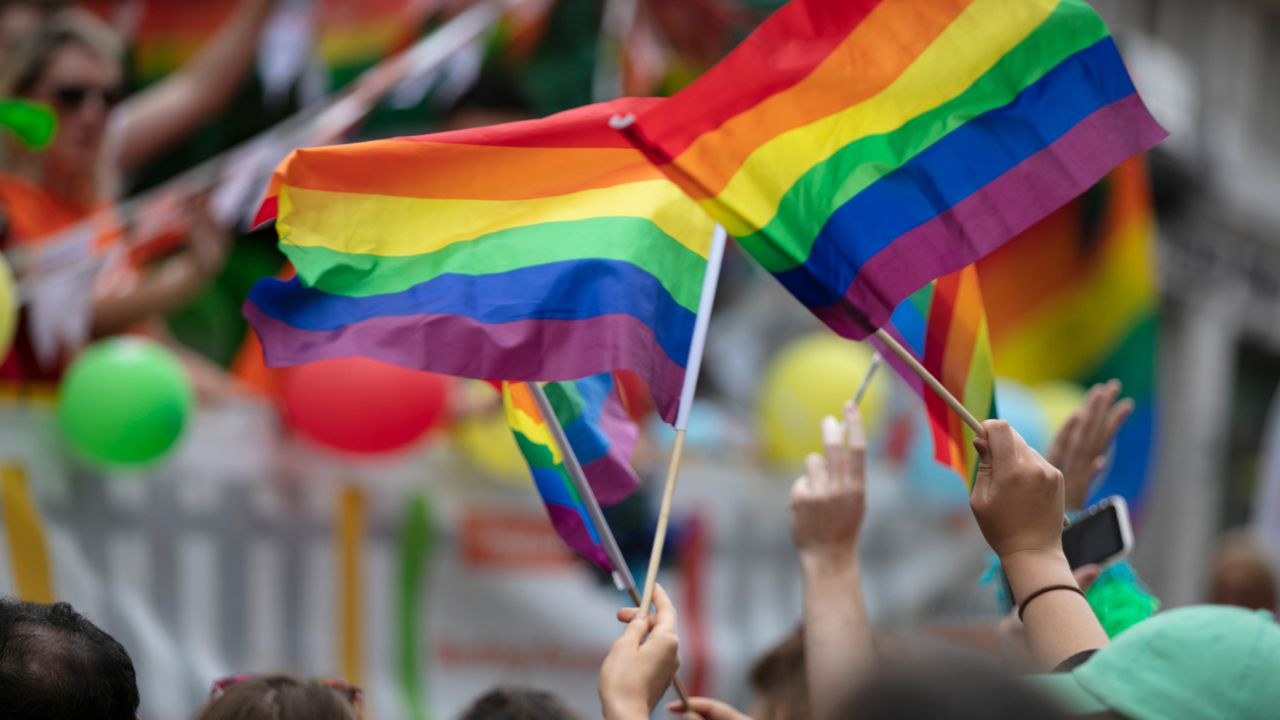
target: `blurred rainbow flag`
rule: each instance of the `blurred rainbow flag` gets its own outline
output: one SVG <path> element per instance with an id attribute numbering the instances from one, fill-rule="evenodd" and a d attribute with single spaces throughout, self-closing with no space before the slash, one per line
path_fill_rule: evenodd
<path id="1" fill-rule="evenodd" d="M 1094 498 L 1120 493 L 1135 507 L 1140 507 L 1151 465 L 1156 434 L 1158 321 L 1158 291 L 1154 257 L 1156 228 L 1146 161 L 1139 156 L 1122 164 L 1097 186 L 979 263 L 978 268 L 988 306 L 997 374 L 1027 383 L 1064 380 L 1087 384 L 1118 378 L 1135 402 L 1134 414 L 1119 431 L 1109 473 L 1094 494 Z"/>
<path id="2" fill-rule="evenodd" d="M 895 309 L 885 329 L 907 349 L 980 421 L 996 417 L 994 375 L 987 319 L 977 270 L 973 265 L 942 277 L 915 293 Z M 977 466 L 977 454 L 973 444 L 974 433 L 946 403 L 876 339 L 870 341 L 880 348 L 881 353 L 924 401 L 931 429 L 937 461 L 960 475 L 971 490 Z"/>
<path id="3" fill-rule="evenodd" d="M 896 306 L 931 280 L 971 264 L 1090 187 L 1124 159 L 1149 149 L 1166 136 L 1139 99 L 1104 21 L 1082 0 L 793 0 L 775 13 L 723 61 L 671 100 L 637 113 L 625 134 L 732 235 L 807 308 L 843 336 L 859 340 L 885 324 Z"/>
<path id="4" fill-rule="evenodd" d="M 601 505 L 613 505 L 626 498 L 639 484 L 629 462 L 637 436 L 637 428 L 624 409 L 611 375 L 606 373 L 575 381 L 545 383 L 544 390 L 596 496 Z M 570 480 L 564 459 L 526 383 L 503 383 L 502 393 L 507 420 L 520 450 L 529 466 L 535 484 L 546 506 L 555 530 L 569 546 L 609 573 L 614 570 L 603 549 L 598 531 L 588 515 L 582 498 Z"/>

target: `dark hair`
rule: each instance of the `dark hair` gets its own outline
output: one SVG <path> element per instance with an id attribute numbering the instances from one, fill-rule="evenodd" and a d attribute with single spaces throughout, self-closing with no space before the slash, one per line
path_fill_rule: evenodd
<path id="1" fill-rule="evenodd" d="M 318 681 L 305 681 L 289 675 L 279 674 L 259 677 L 230 685 L 224 694 L 207 704 L 196 716 L 196 720 L 355 720 L 356 712 L 349 702 L 334 689 Z"/>
<path id="2" fill-rule="evenodd" d="M 0 713 L 6 719 L 72 720 L 91 717 L 106 720 L 134 720 L 140 703 L 133 663 L 122 645 L 64 602 L 48 605 L 3 598 L 0 602 Z"/>
<path id="3" fill-rule="evenodd" d="M 1019 720 L 1027 718 L 1042 720 L 1066 720 L 1069 716 L 1050 701 L 1020 681 L 978 663 L 951 661 L 918 662 L 892 665 L 876 672 L 850 697 L 839 716 L 869 720 Z"/>
<path id="4" fill-rule="evenodd" d="M 768 717 L 779 716 L 779 709 L 785 709 L 784 715 L 791 718 L 810 718 L 810 708 L 803 637 L 799 631 L 790 635 L 757 660 L 750 673 L 750 683 L 755 693 L 764 700 Z M 757 720 L 768 720 L 768 718 L 757 718 Z"/>
<path id="5" fill-rule="evenodd" d="M 560 700 L 550 693 L 533 689 L 509 687 L 500 687 L 489 691 L 477 699 L 468 710 L 463 713 L 460 720 L 579 720 L 579 716 L 563 704 Z"/>

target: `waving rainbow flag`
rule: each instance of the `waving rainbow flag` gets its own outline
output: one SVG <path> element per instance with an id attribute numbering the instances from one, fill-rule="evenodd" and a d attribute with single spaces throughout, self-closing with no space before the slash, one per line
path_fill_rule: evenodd
<path id="1" fill-rule="evenodd" d="M 295 365 L 325 358 L 360 355 L 412 368 L 481 379 L 565 381 L 615 370 L 631 370 L 647 382 L 659 411 L 669 422 L 675 419 L 711 243 L 713 221 L 607 124 L 613 114 L 644 110 L 661 101 L 626 99 L 580 108 L 543 119 L 456 132 L 296 151 L 279 166 L 261 217 L 276 215 L 281 247 L 298 271 L 295 281 L 262 280 L 251 290 L 243 312 L 261 337 L 268 365 Z"/>
<path id="2" fill-rule="evenodd" d="M 716 67 L 668 102 L 638 113 L 625 133 L 815 314 L 841 334 L 858 340 L 884 324 L 899 303 L 932 279 L 969 265 L 1088 188 L 1119 162 L 1156 144 L 1166 135 L 1140 102 L 1103 20 L 1082 0 L 791 0 Z"/>
<path id="3" fill-rule="evenodd" d="M 1093 498 L 1122 494 L 1136 510 L 1141 507 L 1156 444 L 1159 296 L 1155 258 L 1156 226 L 1147 167 L 1143 158 L 1134 158 L 1118 166 L 1102 183 L 977 264 L 990 311 L 991 333 L 998 374 L 1028 383 L 1068 380 L 1088 385 L 1116 378 L 1122 381 L 1125 395 L 1135 400 L 1135 411 L 1117 434 L 1114 456 Z"/>
<path id="4" fill-rule="evenodd" d="M 987 319 L 976 267 L 971 265 L 936 280 L 912 295 L 894 310 L 886 330 L 907 349 L 980 421 L 996 417 L 994 371 Z M 977 454 L 973 444 L 974 433 L 937 394 L 927 390 L 918 376 L 904 366 L 896 356 L 882 347 L 880 352 L 924 401 L 931 429 L 937 462 L 958 472 L 971 490 L 977 467 Z M 879 346 L 879 341 L 873 337 L 871 342 Z"/>
<path id="5" fill-rule="evenodd" d="M 629 463 L 637 435 L 637 428 L 625 411 L 608 373 L 572 382 L 547 383 L 543 388 L 601 506 L 621 502 L 637 487 L 638 481 Z M 582 498 L 570 480 L 564 459 L 526 383 L 503 383 L 503 400 L 509 426 L 529 466 L 535 484 L 546 506 L 554 527 L 566 544 L 607 571 L 614 570 L 603 549 L 598 531 L 588 515 Z"/>

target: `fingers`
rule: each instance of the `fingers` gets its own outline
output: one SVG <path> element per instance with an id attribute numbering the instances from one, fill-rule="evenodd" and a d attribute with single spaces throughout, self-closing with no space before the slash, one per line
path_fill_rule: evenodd
<path id="1" fill-rule="evenodd" d="M 1081 410 L 1077 409 L 1068 418 L 1056 434 L 1046 457 L 1053 464 L 1061 468 L 1068 461 L 1072 448 L 1072 444 L 1081 424 Z"/>
<path id="2" fill-rule="evenodd" d="M 982 424 L 986 434 L 986 444 L 988 453 L 988 464 L 994 469 L 1005 467 L 1011 467 L 1017 458 L 1019 449 L 1016 434 L 1008 422 L 1001 420 L 988 420 Z M 981 460 L 982 451 L 980 447 L 979 452 Z"/>
<path id="3" fill-rule="evenodd" d="M 1091 585 L 1097 580 L 1101 573 L 1102 569 L 1100 565 L 1094 564 L 1089 564 L 1077 568 L 1072 571 L 1074 578 L 1081 590 L 1088 590 Z"/>
<path id="4" fill-rule="evenodd" d="M 845 415 L 845 422 L 848 434 L 848 441 L 852 479 L 857 483 L 865 482 L 866 436 L 859 409 L 853 402 L 847 402 L 844 409 Z"/>
<path id="5" fill-rule="evenodd" d="M 689 702 L 689 708 L 691 712 L 683 717 L 701 718 L 703 720 L 750 720 L 748 717 L 727 704 L 714 699 L 702 697 L 690 697 Z M 674 714 L 681 714 L 685 712 L 683 703 L 679 701 L 674 701 L 667 706 L 668 711 Z"/>
<path id="6" fill-rule="evenodd" d="M 821 422 L 821 432 L 826 462 L 827 480 L 834 483 L 841 483 L 846 482 L 849 476 L 849 453 L 846 435 L 839 422 L 833 417 L 829 415 L 823 418 Z"/>
<path id="7" fill-rule="evenodd" d="M 656 635 L 666 631 L 675 637 L 677 630 L 677 614 L 671 599 L 661 585 L 656 585 L 653 599 L 656 610 L 655 619 L 652 630 L 652 634 Z"/>
<path id="8" fill-rule="evenodd" d="M 1111 440 L 1115 435 L 1126 420 L 1131 416 L 1135 408 L 1134 400 L 1126 398 L 1111 408 L 1106 421 L 1104 439 L 1105 439 L 1104 446 L 1109 445 Z"/>
<path id="9" fill-rule="evenodd" d="M 639 612 L 638 608 L 630 607 L 619 608 L 616 614 L 617 619 L 624 624 L 630 622 L 635 619 Z"/>
<path id="10" fill-rule="evenodd" d="M 648 617 L 638 613 L 629 621 L 622 634 L 613 646 L 615 650 L 621 647 L 629 648 L 633 650 L 638 648 L 646 634 L 650 632 L 650 625 Z"/>
<path id="11" fill-rule="evenodd" d="M 826 461 L 823 456 L 816 453 L 810 453 L 806 458 L 806 485 L 808 490 L 815 490 L 826 485 L 828 481 L 828 467 Z"/>

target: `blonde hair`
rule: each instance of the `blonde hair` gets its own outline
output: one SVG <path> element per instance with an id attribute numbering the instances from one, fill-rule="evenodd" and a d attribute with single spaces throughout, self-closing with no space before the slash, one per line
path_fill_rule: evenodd
<path id="1" fill-rule="evenodd" d="M 24 97 L 33 92 L 45 70 L 58 51 L 71 46 L 81 47 L 109 62 L 120 63 L 125 55 L 123 41 L 109 25 L 86 11 L 78 9 L 68 9 L 56 12 L 39 30 L 17 46 L 0 72 L 0 97 Z M 44 181 L 44 163 L 40 154 L 22 147 L 11 138 L 5 138 L 0 144 L 0 172 L 16 175 L 38 185 Z M 100 161 L 94 173 L 89 174 L 73 199 L 86 205 L 105 199 L 109 169 Z"/>

